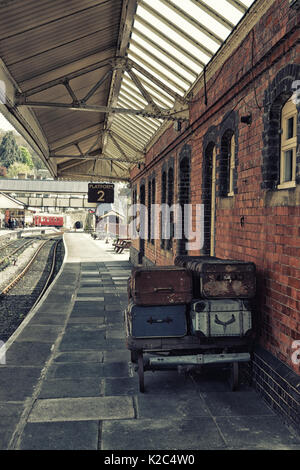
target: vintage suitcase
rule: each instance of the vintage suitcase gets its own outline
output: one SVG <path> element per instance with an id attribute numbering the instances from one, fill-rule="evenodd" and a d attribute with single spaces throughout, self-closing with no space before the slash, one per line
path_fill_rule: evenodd
<path id="1" fill-rule="evenodd" d="M 187 319 L 186 315 L 187 305 L 139 306 L 131 302 L 128 306 L 125 312 L 125 318 L 127 335 L 136 338 L 174 337 L 184 337 L 187 333 Z"/>
<path id="2" fill-rule="evenodd" d="M 239 299 L 205 300 L 196 300 L 191 303 L 191 319 L 193 331 L 207 337 L 233 336 L 238 337 L 244 337 L 247 333 L 249 334 L 252 327 L 252 313 L 247 301 Z"/>
<path id="3" fill-rule="evenodd" d="M 214 299 L 237 298 L 244 298 L 246 299 L 253 298 L 256 292 L 256 273 L 255 264 L 251 262 L 245 262 L 233 260 L 226 260 L 205 258 L 207 259 L 187 262 L 186 269 L 192 272 L 193 278 L 193 282 L 194 296 L 197 297 Z"/>
<path id="4" fill-rule="evenodd" d="M 185 267 L 186 267 L 188 262 L 201 261 L 205 260 L 206 259 L 219 259 L 217 258 L 205 255 L 201 256 L 202 255 L 196 256 L 183 255 L 179 255 L 175 258 L 174 263 L 176 266 Z"/>
<path id="5" fill-rule="evenodd" d="M 192 274 L 184 268 L 173 266 L 164 267 L 156 266 L 150 267 L 141 267 L 133 268 L 128 287 L 129 297 L 135 304 L 147 306 L 158 305 L 164 305 L 187 304 L 193 299 L 192 278 Z"/>

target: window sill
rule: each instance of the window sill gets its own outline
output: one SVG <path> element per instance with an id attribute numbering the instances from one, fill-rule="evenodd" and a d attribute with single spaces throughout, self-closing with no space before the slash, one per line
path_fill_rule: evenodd
<path id="1" fill-rule="evenodd" d="M 282 183 L 278 185 L 277 184 L 277 189 L 281 190 L 282 189 L 289 189 L 296 188 L 296 182 L 294 181 L 287 181 L 289 182 Z"/>

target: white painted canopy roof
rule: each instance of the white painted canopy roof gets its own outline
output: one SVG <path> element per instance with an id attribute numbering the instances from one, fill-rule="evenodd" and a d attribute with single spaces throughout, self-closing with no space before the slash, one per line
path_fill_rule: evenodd
<path id="1" fill-rule="evenodd" d="M 143 161 L 145 152 L 155 135 L 166 121 L 188 120 L 188 94 L 205 68 L 255 1 L 251 0 L 94 0 L 38 0 L 0 0 L 0 79 L 5 85 L 0 110 L 23 135 L 42 157 L 53 176 L 66 179 L 101 180 L 128 180 L 130 166 Z"/>

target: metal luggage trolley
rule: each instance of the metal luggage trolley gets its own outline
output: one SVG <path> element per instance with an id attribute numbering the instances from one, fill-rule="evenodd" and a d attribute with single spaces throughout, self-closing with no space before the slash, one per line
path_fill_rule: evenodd
<path id="1" fill-rule="evenodd" d="M 134 269 L 128 283 L 129 306 L 125 311 L 125 320 L 127 347 L 131 352 L 131 360 L 138 364 L 139 385 L 140 391 L 144 393 L 144 372 L 150 370 L 202 368 L 205 364 L 229 364 L 231 390 L 237 390 L 239 382 L 239 363 L 250 361 L 253 341 L 251 298 L 255 295 L 255 267 L 253 263 L 245 263 L 233 260 L 222 260 L 212 257 L 194 257 L 185 256 L 176 258 L 174 267 L 143 267 Z M 146 354 L 151 357 L 144 358 Z"/>
<path id="2" fill-rule="evenodd" d="M 234 337 L 207 338 L 199 337 L 194 334 L 188 334 L 180 338 L 167 338 L 163 337 L 151 338 L 134 338 L 129 334 L 127 322 L 126 321 L 127 341 L 127 347 L 131 352 L 131 361 L 138 364 L 139 389 L 142 394 L 145 390 L 144 379 L 144 373 L 147 371 L 154 371 L 175 369 L 182 370 L 186 368 L 200 369 L 203 365 L 210 364 L 230 364 L 230 373 L 229 380 L 231 390 L 234 391 L 238 389 L 239 381 L 239 364 L 242 362 L 247 362 L 251 360 L 252 338 L 250 334 L 245 337 Z M 146 353 L 151 355 L 149 359 L 145 361 L 144 356 Z"/>

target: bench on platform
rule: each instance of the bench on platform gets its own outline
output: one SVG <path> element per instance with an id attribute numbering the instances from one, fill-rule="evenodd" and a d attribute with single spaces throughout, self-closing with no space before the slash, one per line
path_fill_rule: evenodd
<path id="1" fill-rule="evenodd" d="M 129 249 L 131 245 L 131 240 L 129 239 L 119 239 L 115 241 L 114 241 L 112 245 L 114 246 L 114 251 L 119 254 L 123 252 L 124 249 Z"/>

